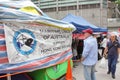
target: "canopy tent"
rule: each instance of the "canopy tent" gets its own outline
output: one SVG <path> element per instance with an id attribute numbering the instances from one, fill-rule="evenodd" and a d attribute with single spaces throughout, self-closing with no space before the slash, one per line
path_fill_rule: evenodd
<path id="1" fill-rule="evenodd" d="M 79 16 L 76 16 L 72 14 L 69 14 L 63 18 L 62 21 L 64 21 L 68 22 L 72 24 L 76 27 L 76 31 L 73 32 L 77 33 L 81 33 L 80 32 L 85 29 L 90 28 L 95 32 L 107 32 L 108 31 L 107 28 L 104 28 L 98 27 L 90 23 L 83 18 Z"/>

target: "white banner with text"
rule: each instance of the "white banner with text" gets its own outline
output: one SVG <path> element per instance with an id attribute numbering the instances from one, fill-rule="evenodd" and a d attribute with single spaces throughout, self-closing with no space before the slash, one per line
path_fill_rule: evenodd
<path id="1" fill-rule="evenodd" d="M 5 23 L 4 27 L 5 33 L 5 37 L 7 49 L 7 52 L 9 63 L 17 63 L 24 62 L 30 60 L 32 60 L 40 58 L 46 58 L 48 56 L 55 55 L 53 54 L 58 54 L 70 49 L 71 48 L 72 38 L 72 32 L 67 30 L 65 30 L 58 28 L 50 26 L 43 24 L 23 23 Z"/>

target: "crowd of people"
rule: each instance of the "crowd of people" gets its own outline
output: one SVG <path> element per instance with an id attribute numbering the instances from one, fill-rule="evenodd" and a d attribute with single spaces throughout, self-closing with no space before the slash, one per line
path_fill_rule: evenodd
<path id="1" fill-rule="evenodd" d="M 94 34 L 93 33 L 92 29 L 88 28 L 88 29 L 82 31 L 82 32 L 84 36 L 84 41 L 83 39 L 81 40 L 80 38 L 80 41 L 77 37 L 73 39 L 72 46 L 73 56 L 72 60 L 73 58 L 73 67 L 76 67 L 77 65 L 77 61 L 80 61 L 83 65 L 84 74 L 85 80 L 96 80 L 95 73 L 95 66 L 98 60 L 99 60 L 103 57 L 105 57 L 108 61 L 108 70 L 107 74 L 110 74 L 110 72 L 112 76 L 110 76 L 114 79 L 115 79 L 116 65 L 118 61 L 120 50 L 120 35 L 117 35 L 111 32 L 108 36 L 107 34 L 103 36 L 99 35 L 99 38 L 98 35 Z M 98 49 L 101 49 L 102 51 L 102 53 L 100 54 Z"/>

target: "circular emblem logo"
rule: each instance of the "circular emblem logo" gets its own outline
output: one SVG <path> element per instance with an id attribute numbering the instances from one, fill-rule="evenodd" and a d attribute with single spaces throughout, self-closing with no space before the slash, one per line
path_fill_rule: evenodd
<path id="1" fill-rule="evenodd" d="M 29 55 L 30 54 L 35 50 L 36 46 L 36 42 L 34 34 L 30 31 L 26 29 L 20 29 L 20 30 L 15 32 L 14 36 L 13 41 L 15 47 L 18 52 L 24 55 Z"/>

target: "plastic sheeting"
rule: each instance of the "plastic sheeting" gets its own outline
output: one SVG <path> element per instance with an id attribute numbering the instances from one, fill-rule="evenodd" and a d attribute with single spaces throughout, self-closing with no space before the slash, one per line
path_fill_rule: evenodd
<path id="1" fill-rule="evenodd" d="M 5 34 L 4 27 L 6 24 L 19 23 L 29 23 L 36 24 L 33 26 L 40 25 L 40 23 L 43 27 L 46 26 L 50 26 L 49 28 L 53 27 L 54 28 L 61 29 L 65 31 L 69 31 L 71 34 L 75 29 L 76 28 L 72 25 L 62 21 L 57 21 L 59 20 L 52 19 L 45 14 L 36 6 L 30 1 L 28 0 L 16 1 L 8 0 L 4 0 L 2 1 L 0 0 L 0 69 L 0 73 L 7 73 L 22 72 L 26 72 L 35 70 L 40 69 L 46 68 L 63 62 L 72 57 L 72 53 L 71 48 L 68 49 L 62 52 L 62 51 L 57 54 L 48 56 L 46 57 L 35 59 L 27 61 L 14 64 L 10 64 L 8 60 L 7 49 L 8 46 L 5 45 L 7 45 L 6 40 Z M 16 28 L 17 30 L 17 27 Z"/>

